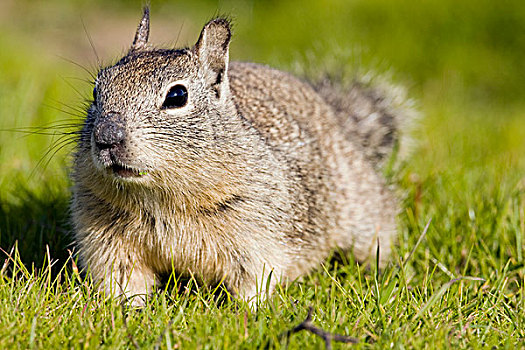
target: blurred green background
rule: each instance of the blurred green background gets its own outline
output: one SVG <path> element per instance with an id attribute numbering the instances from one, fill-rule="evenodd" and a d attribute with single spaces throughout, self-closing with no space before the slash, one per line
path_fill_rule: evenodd
<path id="1" fill-rule="evenodd" d="M 151 0 L 152 31 L 150 40 L 160 46 L 193 45 L 203 24 L 214 15 L 225 14 L 234 20 L 234 37 L 230 53 L 232 59 L 255 61 L 290 70 L 310 56 L 328 60 L 343 57 L 362 72 L 369 70 L 387 74 L 406 87 L 423 116 L 413 135 L 418 143 L 400 180 L 401 187 L 411 193 L 423 183 L 435 190 L 420 191 L 419 197 L 442 191 L 436 202 L 461 206 L 469 201 L 467 193 L 477 192 L 492 198 L 493 192 L 512 191 L 519 188 L 525 166 L 525 1 L 456 0 L 392 0 L 186 1 L 159 1 Z M 92 75 L 96 72 L 99 60 L 106 64 L 113 62 L 130 46 L 144 1 L 68 1 L 62 0 L 30 1 L 1 0 L 0 5 L 0 130 L 0 247 L 7 249 L 18 239 L 35 255 L 27 255 L 28 262 L 41 260 L 42 244 L 50 243 L 53 253 L 60 255 L 67 242 L 54 232 L 67 232 L 68 164 L 71 145 L 51 147 L 58 138 L 58 127 L 49 129 L 55 136 L 19 133 L 21 128 L 46 126 L 55 123 L 62 124 L 77 123 L 82 119 L 83 100 L 90 97 Z M 322 64 L 309 70 L 323 69 Z"/>

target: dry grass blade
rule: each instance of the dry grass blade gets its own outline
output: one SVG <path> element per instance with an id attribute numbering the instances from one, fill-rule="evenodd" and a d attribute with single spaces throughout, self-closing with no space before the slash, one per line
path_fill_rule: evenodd
<path id="1" fill-rule="evenodd" d="M 425 226 L 423 231 L 417 241 L 413 248 L 406 259 L 404 260 L 403 265 L 404 266 L 410 259 L 413 255 L 416 250 L 426 235 L 429 228 L 429 226 L 432 220 L 432 218 L 430 218 Z"/>
<path id="2" fill-rule="evenodd" d="M 477 277 L 466 276 L 462 276 L 454 279 L 446 283 L 435 293 L 431 296 L 427 303 L 426 302 L 417 313 L 412 320 L 412 322 L 416 321 L 419 318 L 431 307 L 440 299 L 451 286 L 457 282 L 464 280 L 476 281 L 480 281 L 484 282 L 485 279 Z"/>
<path id="3" fill-rule="evenodd" d="M 123 322 L 124 326 L 125 327 L 128 339 L 129 339 L 135 348 L 136 349 L 140 349 L 140 347 L 136 340 L 133 336 L 129 329 L 127 321 L 127 316 L 124 303 L 121 306 Z"/>

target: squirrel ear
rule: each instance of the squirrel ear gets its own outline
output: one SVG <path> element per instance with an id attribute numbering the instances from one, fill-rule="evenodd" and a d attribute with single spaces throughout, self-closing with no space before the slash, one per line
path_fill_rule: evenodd
<path id="1" fill-rule="evenodd" d="M 204 27 L 196 44 L 195 43 L 194 51 L 197 55 L 200 61 L 206 65 L 209 68 L 221 76 L 226 71 L 228 63 L 228 55 L 229 45 L 231 38 L 230 22 L 223 18 L 216 18 L 207 23 Z"/>
<path id="2" fill-rule="evenodd" d="M 145 6 L 143 11 L 143 15 L 136 32 L 134 40 L 131 49 L 131 51 L 143 49 L 147 45 L 149 34 L 150 21 L 149 18 L 149 7 Z"/>

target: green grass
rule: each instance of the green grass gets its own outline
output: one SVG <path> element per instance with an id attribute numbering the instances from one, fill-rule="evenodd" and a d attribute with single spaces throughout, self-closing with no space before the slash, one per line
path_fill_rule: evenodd
<path id="1" fill-rule="evenodd" d="M 96 35 L 99 25 L 129 18 L 129 22 L 113 24 L 115 31 L 128 24 L 130 32 L 103 59 L 109 63 L 129 44 L 140 13 L 140 2 L 106 4 L 99 0 L 88 5 L 57 0 L 46 2 L 6 2 L 0 22 L 0 130 L 0 224 L 0 348 L 211 348 L 324 348 L 323 340 L 304 331 L 291 336 L 287 343 L 284 334 L 305 319 L 309 306 L 313 307 L 313 324 L 331 332 L 358 337 L 356 348 L 519 348 L 525 340 L 525 64 L 522 57 L 525 50 L 525 6 L 522 2 L 407 0 L 247 2 L 229 1 L 201 1 L 195 4 L 160 1 L 152 3 L 153 41 L 160 28 L 172 28 L 174 41 L 181 24 L 169 24 L 174 16 L 186 23 L 179 42 L 194 42 L 201 24 L 216 12 L 231 13 L 236 22 L 232 58 L 264 62 L 290 70 L 307 55 L 330 58 L 338 50 L 353 52 L 352 64 L 361 72 L 369 68 L 388 73 L 407 87 L 424 115 L 413 134 L 418 144 L 405 164 L 389 176 L 398 186 L 403 209 L 399 216 L 399 239 L 391 265 L 378 274 L 374 266 L 367 270 L 352 261 L 343 264 L 332 261 L 307 277 L 281 289 L 255 311 L 224 296 L 219 303 L 209 290 L 194 288 L 180 289 L 173 283 L 152 296 L 144 310 L 123 309 L 117 302 L 97 292 L 90 280 L 80 276 L 73 258 L 68 218 L 69 182 L 67 175 L 69 145 L 51 157 L 44 156 L 57 136 L 18 133 L 15 129 L 48 125 L 69 119 L 81 120 L 82 97 L 90 94 L 89 74 L 59 57 L 65 57 L 90 68 L 95 61 L 79 20 L 81 15 L 96 44 L 107 39 Z M 334 348 L 348 347 L 334 342 Z"/>

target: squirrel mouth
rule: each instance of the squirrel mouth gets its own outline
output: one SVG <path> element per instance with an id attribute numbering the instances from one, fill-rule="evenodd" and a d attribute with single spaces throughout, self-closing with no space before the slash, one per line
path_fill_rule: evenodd
<path id="1" fill-rule="evenodd" d="M 110 168 L 114 175 L 115 175 L 121 178 L 134 178 L 141 177 L 147 175 L 147 172 L 134 169 L 124 166 L 118 164 L 114 164 L 110 166 Z"/>

